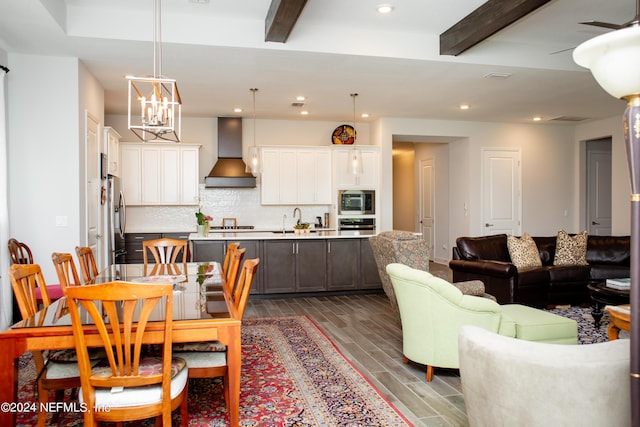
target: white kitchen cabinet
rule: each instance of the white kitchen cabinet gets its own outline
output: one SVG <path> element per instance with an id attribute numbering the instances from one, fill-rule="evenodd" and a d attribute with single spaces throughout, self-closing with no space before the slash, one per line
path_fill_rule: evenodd
<path id="1" fill-rule="evenodd" d="M 106 141 L 107 167 L 107 173 L 116 176 L 120 176 L 119 168 L 120 164 L 119 148 L 119 144 L 120 136 L 113 128 L 106 126 L 104 129 L 104 140 Z"/>
<path id="2" fill-rule="evenodd" d="M 331 152 L 327 149 L 321 150 L 302 150 L 298 151 L 297 163 L 298 169 L 298 203 L 303 204 L 331 204 L 332 196 L 331 174 L 332 166 Z"/>
<path id="3" fill-rule="evenodd" d="M 121 173 L 125 197 L 129 205 L 194 205 L 198 203 L 198 194 L 199 146 L 182 144 L 123 144 L 121 148 Z"/>
<path id="4" fill-rule="evenodd" d="M 355 176 L 349 173 L 348 169 L 349 155 L 349 151 L 354 147 L 334 149 L 334 162 L 336 182 L 337 189 L 377 189 L 378 185 L 378 147 L 357 146 L 360 151 L 363 164 L 363 172 L 360 176 Z"/>
<path id="5" fill-rule="evenodd" d="M 332 187 L 331 182 L 331 154 L 328 149 L 318 148 L 281 147 L 262 148 L 262 204 L 331 204 Z"/>
<path id="6" fill-rule="evenodd" d="M 122 187 L 127 205 L 142 205 L 142 184 L 141 147 L 138 145 L 128 145 L 124 144 L 120 146 L 120 175 Z"/>

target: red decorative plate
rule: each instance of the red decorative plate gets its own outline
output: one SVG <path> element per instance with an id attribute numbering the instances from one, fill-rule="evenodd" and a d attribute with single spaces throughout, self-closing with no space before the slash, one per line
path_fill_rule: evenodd
<path id="1" fill-rule="evenodd" d="M 354 144 L 355 140 L 355 131 L 352 125 L 343 124 L 339 126 L 333 131 L 332 138 L 332 143 L 335 144 L 348 144 L 346 145 Z"/>

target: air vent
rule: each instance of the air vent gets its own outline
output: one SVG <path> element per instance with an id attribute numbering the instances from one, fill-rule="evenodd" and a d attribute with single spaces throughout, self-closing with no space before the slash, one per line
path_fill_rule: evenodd
<path id="1" fill-rule="evenodd" d="M 502 79 L 510 77 L 512 75 L 511 73 L 501 72 L 491 72 L 487 74 L 482 77 L 489 78 L 495 78 Z"/>
<path id="2" fill-rule="evenodd" d="M 304 103 L 302 102 L 292 102 L 291 105 L 293 107 L 303 107 L 304 105 Z"/>
<path id="3" fill-rule="evenodd" d="M 550 119 L 550 121 L 555 121 L 574 122 L 578 122 L 583 121 L 588 119 L 587 117 L 569 116 L 560 116 Z"/>

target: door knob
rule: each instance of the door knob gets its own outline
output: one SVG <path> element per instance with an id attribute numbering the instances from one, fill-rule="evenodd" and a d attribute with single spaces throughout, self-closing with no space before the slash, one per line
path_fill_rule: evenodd
<path id="1" fill-rule="evenodd" d="M 600 223 L 594 221 L 593 220 L 591 224 L 594 225 L 600 225 Z"/>
<path id="2" fill-rule="evenodd" d="M 495 225 L 489 223 L 485 223 L 485 227 L 491 227 Z"/>

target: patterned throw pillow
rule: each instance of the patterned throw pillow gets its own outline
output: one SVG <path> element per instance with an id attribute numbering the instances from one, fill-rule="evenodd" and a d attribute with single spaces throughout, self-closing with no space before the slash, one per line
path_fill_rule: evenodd
<path id="1" fill-rule="evenodd" d="M 539 253 L 535 242 L 528 233 L 524 233 L 524 235 L 520 238 L 510 235 L 507 236 L 507 245 L 511 261 L 515 266 L 518 269 L 529 267 L 536 267 L 542 265 Z"/>
<path id="2" fill-rule="evenodd" d="M 554 265 L 589 265 L 586 259 L 587 241 L 588 234 L 586 230 L 572 237 L 567 234 L 565 230 L 560 230 L 557 235 L 556 248 L 554 260 Z"/>

